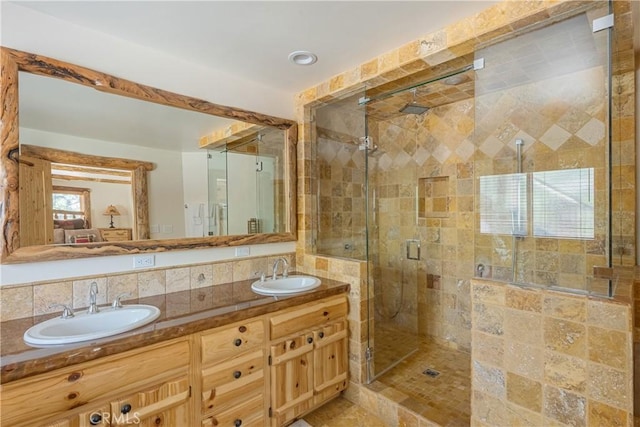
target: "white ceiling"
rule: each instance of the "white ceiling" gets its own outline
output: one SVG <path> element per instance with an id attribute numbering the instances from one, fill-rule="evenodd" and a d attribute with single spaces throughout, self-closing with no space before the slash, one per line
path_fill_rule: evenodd
<path id="1" fill-rule="evenodd" d="M 212 69 L 222 70 L 249 80 L 296 93 L 313 86 L 384 53 L 485 9 L 496 2 L 480 0 L 470 1 L 422 1 L 19 1 L 18 4 L 75 24 L 169 54 Z M 287 59 L 289 53 L 296 50 L 310 50 L 318 55 L 318 64 L 308 67 L 291 64 Z"/>
<path id="2" fill-rule="evenodd" d="M 153 86 L 223 104 L 293 119 L 294 95 L 373 58 L 491 6 L 496 1 L 201 1 L 0 1 L 3 45 L 68 61 Z M 98 115 L 101 125 L 92 124 L 89 116 L 95 109 L 81 107 L 81 100 L 65 94 L 66 106 L 56 101 L 64 97 L 39 86 L 28 95 L 21 96 L 22 108 L 33 112 L 33 117 L 20 123 L 51 132 L 74 134 L 89 138 L 167 147 L 196 147 L 198 139 L 212 129 L 224 127 L 228 121 L 203 121 L 194 114 L 198 124 L 191 125 L 186 115 L 179 119 L 153 118 L 153 132 L 141 129 L 146 109 L 119 107 L 109 114 Z M 310 50 L 318 55 L 318 63 L 308 67 L 292 64 L 286 59 L 293 50 Z M 36 100 L 49 99 L 48 111 L 55 107 L 57 115 L 46 120 L 34 104 L 27 105 L 26 99 Z M 134 118 L 138 126 L 137 133 L 124 134 L 130 128 Z M 158 136 L 151 141 L 139 137 L 145 134 Z"/>

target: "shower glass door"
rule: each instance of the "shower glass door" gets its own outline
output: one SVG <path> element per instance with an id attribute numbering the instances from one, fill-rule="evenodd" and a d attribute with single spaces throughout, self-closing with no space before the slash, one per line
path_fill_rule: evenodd
<path id="1" fill-rule="evenodd" d="M 417 282 L 419 275 L 426 278 L 426 260 L 435 254 L 427 241 L 424 227 L 419 227 L 418 200 L 418 187 L 420 172 L 424 159 L 418 143 L 420 123 L 425 117 L 412 111 L 424 114 L 424 110 L 418 110 L 415 103 L 403 100 L 412 93 L 406 93 L 402 96 L 392 97 L 384 101 L 367 105 L 367 124 L 366 159 L 367 173 L 365 182 L 367 190 L 368 279 L 370 300 L 369 309 L 369 347 L 372 351 L 368 366 L 368 381 L 379 377 L 417 350 L 419 345 L 418 333 L 419 299 Z M 395 107 L 397 103 L 409 105 L 412 109 Z"/>
<path id="2" fill-rule="evenodd" d="M 415 128 L 416 115 L 407 115 L 394 108 L 397 118 L 369 115 L 364 89 L 312 110 L 312 140 L 318 142 L 312 146 L 312 158 L 316 159 L 317 198 L 314 202 L 316 215 L 313 238 L 315 253 L 319 254 L 367 261 L 367 279 L 368 295 L 366 331 L 367 377 L 368 382 L 387 370 L 417 349 L 418 313 L 417 277 L 420 271 L 424 272 L 426 248 L 420 248 L 421 237 L 417 227 L 417 164 L 415 160 L 417 132 Z M 407 249 L 412 259 L 407 259 Z"/>
<path id="3" fill-rule="evenodd" d="M 606 295 L 611 292 L 609 279 L 594 276 L 594 266 L 610 267 L 610 88 L 610 29 L 599 29 L 599 18 L 609 14 L 609 5 L 599 3 L 585 12 L 528 32 L 476 52 L 476 59 L 484 59 L 484 68 L 477 71 L 475 85 L 475 144 L 477 149 L 474 160 L 476 204 L 475 275 L 521 285 L 530 285 Z"/>

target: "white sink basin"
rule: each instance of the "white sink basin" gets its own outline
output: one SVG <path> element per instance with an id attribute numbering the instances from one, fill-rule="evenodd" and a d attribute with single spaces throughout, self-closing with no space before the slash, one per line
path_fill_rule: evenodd
<path id="1" fill-rule="evenodd" d="M 97 339 L 114 335 L 128 331 L 150 323 L 159 317 L 160 311 L 157 307 L 148 305 L 123 305 L 122 308 L 114 309 L 110 307 L 101 309 L 98 313 L 90 314 L 83 312 L 77 313 L 71 318 L 53 318 L 35 325 L 28 329 L 23 336 L 25 343 L 35 345 L 44 345 L 67 344 Z"/>
<path id="2" fill-rule="evenodd" d="M 263 295 L 288 295 L 308 291 L 321 285 L 321 281 L 317 278 L 309 276 L 294 275 L 286 278 L 279 278 L 275 280 L 256 281 L 251 286 L 253 292 Z"/>

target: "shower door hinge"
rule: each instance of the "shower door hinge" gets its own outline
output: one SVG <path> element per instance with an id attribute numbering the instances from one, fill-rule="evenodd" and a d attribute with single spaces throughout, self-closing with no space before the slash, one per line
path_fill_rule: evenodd
<path id="1" fill-rule="evenodd" d="M 484 58 L 479 58 L 473 61 L 473 68 L 474 72 L 476 70 L 484 69 L 485 65 L 485 61 Z"/>
<path id="2" fill-rule="evenodd" d="M 373 358 L 373 348 L 369 347 L 367 347 L 365 351 L 365 360 L 367 361 L 371 361 Z"/>
<path id="3" fill-rule="evenodd" d="M 370 100 L 370 98 L 364 96 L 358 99 L 358 105 L 363 105 L 367 104 Z"/>
<path id="4" fill-rule="evenodd" d="M 359 138 L 361 142 L 358 147 L 360 151 L 369 150 L 374 150 L 376 147 L 373 142 L 373 138 L 370 136 L 367 136 Z"/>
<path id="5" fill-rule="evenodd" d="M 593 33 L 595 33 L 605 29 L 612 28 L 614 25 L 614 14 L 610 14 L 593 20 L 592 23 Z"/>

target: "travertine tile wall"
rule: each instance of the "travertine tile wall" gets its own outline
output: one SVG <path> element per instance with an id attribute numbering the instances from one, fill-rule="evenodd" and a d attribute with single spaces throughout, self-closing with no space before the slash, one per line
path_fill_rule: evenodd
<path id="1" fill-rule="evenodd" d="M 358 148 L 365 134 L 363 110 L 357 107 L 357 99 L 353 96 L 332 105 L 327 109 L 319 108 L 314 111 L 315 116 L 317 177 L 319 200 L 314 215 L 317 225 L 315 229 L 316 245 L 316 252 L 327 255 L 357 259 L 365 259 L 365 205 L 364 182 L 366 165 L 363 152 Z"/>
<path id="2" fill-rule="evenodd" d="M 377 224 L 374 245 L 377 258 L 372 269 L 375 283 L 375 302 L 387 311 L 397 307 L 399 295 L 403 295 L 402 309 L 391 321 L 407 328 L 417 327 L 416 331 L 463 350 L 470 351 L 470 303 L 469 280 L 473 273 L 473 170 L 472 158 L 473 145 L 470 152 L 458 148 L 470 144 L 469 139 L 473 135 L 474 100 L 465 100 L 434 108 L 424 115 L 406 115 L 383 121 L 370 122 L 370 132 L 379 147 L 370 160 L 373 184 L 378 198 L 376 214 Z M 406 239 L 418 239 L 421 243 L 421 257 L 419 261 L 406 259 Z M 416 211 L 416 191 L 425 191 L 425 204 Z"/>
<path id="3" fill-rule="evenodd" d="M 317 212 L 316 199 L 317 178 L 313 173 L 312 161 L 317 147 L 311 130 L 313 125 L 311 107 L 340 99 L 365 83 L 371 89 L 417 72 L 439 74 L 447 70 L 446 62 L 473 53 L 479 43 L 497 39 L 519 30 L 561 16 L 566 13 L 590 8 L 594 3 L 565 1 L 553 2 L 532 2 L 504 1 L 473 16 L 386 53 L 298 94 L 296 100 L 299 126 L 298 163 L 299 178 L 298 207 L 299 234 L 297 256 L 299 267 L 310 272 L 316 271 L 316 260 L 323 267 L 334 260 L 313 255 L 313 212 Z M 612 199 L 622 202 L 614 214 L 615 227 L 614 245 L 627 247 L 617 258 L 615 265 L 633 265 L 635 261 L 632 235 L 635 235 L 634 217 L 635 187 L 623 177 L 630 176 L 628 172 L 635 169 L 635 123 L 632 86 L 624 84 L 621 93 L 613 92 L 614 103 L 613 118 L 613 161 L 621 160 L 620 166 L 614 166 L 614 176 L 620 177 L 612 192 Z M 631 16 L 628 1 L 615 1 L 614 5 L 617 23 L 614 53 L 614 82 L 633 80 L 633 57 L 630 40 Z M 384 396 L 373 396 L 358 385 L 362 371 L 358 371 L 347 396 L 357 402 L 366 393 L 366 399 L 380 401 L 393 422 L 406 419 L 402 408 L 389 402 Z M 598 412 L 604 414 L 611 407 L 615 418 L 617 407 L 613 402 L 599 401 L 598 391 L 590 400 L 591 420 L 595 420 Z M 610 302 L 589 300 L 588 305 L 592 307 L 590 321 L 583 327 L 594 326 L 603 317 Z M 359 289 L 365 289 L 367 271 L 360 261 L 336 260 L 341 264 L 348 265 L 352 263 L 361 267 L 349 269 L 354 273 L 360 272 L 359 276 L 348 276 L 349 281 L 362 284 Z M 491 397 L 482 408 L 476 406 L 475 410 L 504 412 L 507 400 Z M 360 340 L 360 349 L 364 349 L 364 316 L 353 322 L 360 325 L 359 331 L 351 330 L 352 340 Z M 589 384 L 607 383 L 601 372 L 592 369 L 587 371 Z M 558 402 L 554 399 L 561 389 L 550 383 L 545 394 L 547 403 Z M 485 333 L 473 340 L 473 346 L 490 345 L 492 336 Z M 607 344 L 591 341 L 592 351 L 606 350 Z M 364 307 L 365 299 L 372 296 L 360 293 L 358 307 Z M 554 420 L 561 416 L 549 410 L 547 420 Z M 327 269 L 325 275 L 332 278 L 335 269 Z M 354 356 L 363 367 L 362 353 Z M 478 425 L 492 425 L 481 421 L 476 417 L 474 422 Z M 431 425 L 427 420 L 419 420 L 419 425 Z M 578 396 L 576 402 L 583 402 L 586 396 Z M 550 425 L 562 425 L 560 421 L 551 421 Z M 517 383 L 518 377 L 512 377 L 512 382 Z M 499 376 L 495 383 L 500 388 Z M 600 425 L 611 425 L 606 420 Z M 628 361 L 631 356 L 625 350 Z"/>
<path id="4" fill-rule="evenodd" d="M 480 280 L 472 280 L 472 425 L 479 426 L 529 425 L 616 426 L 632 426 L 633 412 L 633 362 L 632 312 L 629 304 L 588 298 L 539 289 L 529 289 Z"/>
<path id="5" fill-rule="evenodd" d="M 97 298 L 98 304 L 105 304 L 112 301 L 118 295 L 124 293 L 130 294 L 123 301 L 197 288 L 205 287 L 260 277 L 261 273 L 270 271 L 273 262 L 279 257 L 285 257 L 290 263 L 290 269 L 295 270 L 295 254 L 288 253 L 264 257 L 256 257 L 230 261 L 191 265 L 172 268 L 159 268 L 124 274 L 108 274 L 93 276 L 72 278 L 56 282 L 42 282 L 0 287 L 0 321 L 10 320 L 40 315 L 60 311 L 60 307 L 50 308 L 51 304 L 65 304 L 75 309 L 87 307 L 89 299 L 88 294 L 91 282 L 97 282 L 99 292 Z"/>
<path id="6" fill-rule="evenodd" d="M 595 238 L 583 240 L 528 237 L 518 241 L 517 256 L 517 282 L 571 288 L 606 291 L 606 283 L 597 284 L 592 272 L 592 266 L 606 266 L 609 183 L 606 177 L 608 163 L 605 119 L 607 114 L 605 77 L 606 69 L 596 67 L 502 90 L 476 96 L 475 111 L 476 122 L 474 139 L 478 148 L 474 157 L 474 172 L 477 177 L 491 175 L 515 173 L 517 164 L 514 140 L 524 140 L 522 166 L 522 173 L 581 168 L 594 168 L 595 181 Z M 477 204 L 474 265 L 483 264 L 485 268 L 484 276 L 508 282 L 512 280 L 513 239 L 509 236 L 479 233 L 480 216 Z M 479 193 L 475 203 L 481 202 Z"/>

